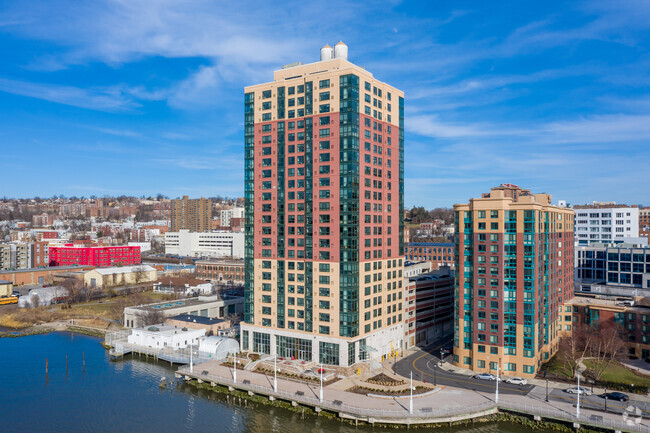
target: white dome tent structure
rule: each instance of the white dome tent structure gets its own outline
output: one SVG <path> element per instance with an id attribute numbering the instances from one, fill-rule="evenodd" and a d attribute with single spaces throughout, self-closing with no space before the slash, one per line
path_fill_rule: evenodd
<path id="1" fill-rule="evenodd" d="M 217 361 L 225 360 L 230 356 L 234 354 L 239 353 L 240 349 L 239 344 L 235 339 L 219 336 L 210 336 L 201 340 L 199 344 L 199 350 L 204 356 L 207 355 L 212 360 L 219 360 Z"/>

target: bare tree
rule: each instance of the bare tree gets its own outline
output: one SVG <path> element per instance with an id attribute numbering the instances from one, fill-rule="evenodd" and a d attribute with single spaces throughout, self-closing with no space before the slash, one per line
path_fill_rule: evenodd
<path id="1" fill-rule="evenodd" d="M 134 279 L 137 285 L 143 282 L 148 276 L 144 266 L 141 265 L 134 268 Z"/>
<path id="2" fill-rule="evenodd" d="M 142 322 L 142 326 L 149 326 L 163 323 L 166 317 L 163 312 L 159 310 L 154 310 L 152 309 L 138 315 Z"/>
<path id="3" fill-rule="evenodd" d="M 599 323 L 599 327 L 595 330 L 590 351 L 590 355 L 595 361 L 593 368 L 591 370 L 596 380 L 600 380 L 604 372 L 617 357 L 625 346 L 623 339 L 623 330 L 622 326 L 614 322 Z"/>
<path id="4" fill-rule="evenodd" d="M 575 324 L 571 334 L 561 339 L 558 354 L 559 358 L 565 367 L 571 374 L 571 378 L 575 377 L 580 361 L 589 353 L 594 337 L 593 329 L 581 324 Z"/>
<path id="5" fill-rule="evenodd" d="M 83 294 L 84 284 L 79 278 L 73 278 L 66 278 L 59 283 L 63 287 L 67 290 L 67 302 L 69 306 L 72 303 L 77 302 L 81 299 Z"/>

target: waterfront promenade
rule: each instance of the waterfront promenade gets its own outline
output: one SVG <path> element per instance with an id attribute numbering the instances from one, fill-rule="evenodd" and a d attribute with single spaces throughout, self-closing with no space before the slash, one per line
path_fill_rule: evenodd
<path id="1" fill-rule="evenodd" d="M 580 417 L 576 418 L 576 409 L 571 403 L 554 401 L 546 402 L 544 389 L 537 387 L 526 396 L 516 395 L 501 395 L 497 404 L 495 394 L 444 386 L 437 387 L 421 396 L 414 396 L 411 403 L 410 395 L 388 398 L 381 398 L 344 391 L 342 380 L 323 387 L 323 401 L 320 401 L 320 384 L 300 382 L 281 377 L 277 377 L 277 393 L 273 388 L 274 379 L 272 375 L 252 372 L 247 370 L 238 370 L 235 383 L 232 368 L 213 361 L 195 366 L 192 370 L 187 366 L 180 368 L 176 374 L 186 380 L 195 380 L 213 385 L 220 385 L 267 397 L 271 400 L 281 400 L 312 408 L 318 412 L 324 410 L 337 414 L 340 418 L 376 424 L 429 424 L 446 423 L 481 417 L 501 412 L 517 413 L 531 418 L 560 421 L 566 423 L 605 428 L 613 431 L 650 432 L 650 421 L 637 416 L 633 410 L 626 416 L 581 408 Z M 413 381 L 414 387 L 431 385 Z"/>

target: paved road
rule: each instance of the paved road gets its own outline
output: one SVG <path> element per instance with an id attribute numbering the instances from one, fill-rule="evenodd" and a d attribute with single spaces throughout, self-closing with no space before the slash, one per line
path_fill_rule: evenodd
<path id="1" fill-rule="evenodd" d="M 427 352 L 417 352 L 397 362 L 392 367 L 393 371 L 402 376 L 408 378 L 412 370 L 414 379 L 430 382 L 439 385 L 449 386 L 484 392 L 495 392 L 496 384 L 494 381 L 481 380 L 445 370 L 437 366 L 440 360 L 439 356 L 440 352 L 440 348 L 452 341 L 447 339 L 440 341 L 427 349 Z M 507 394 L 526 395 L 533 389 L 532 385 L 523 386 L 508 384 L 504 381 L 499 383 L 499 394 Z"/>
<path id="2" fill-rule="evenodd" d="M 644 418 L 650 418 L 650 402 L 637 400 L 633 394 L 630 400 L 626 402 L 609 400 L 605 400 L 602 395 L 593 395 L 589 396 L 580 395 L 580 407 L 583 408 L 616 413 L 622 413 L 626 412 L 630 415 L 641 416 Z M 575 406 L 577 403 L 577 396 L 573 394 L 567 394 L 564 390 L 554 389 L 549 392 L 549 400 L 554 401 L 568 402 Z"/>

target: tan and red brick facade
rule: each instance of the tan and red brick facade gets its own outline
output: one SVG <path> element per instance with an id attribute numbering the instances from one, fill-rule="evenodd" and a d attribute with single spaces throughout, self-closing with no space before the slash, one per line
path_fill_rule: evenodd
<path id="1" fill-rule="evenodd" d="M 561 330 L 559 319 L 564 303 L 573 298 L 574 224 L 574 213 L 571 209 L 552 206 L 548 194 L 533 194 L 514 185 L 507 184 L 496 188 L 481 198 L 471 199 L 469 204 L 455 205 L 456 219 L 456 299 L 454 364 L 475 370 L 496 372 L 497 367 L 509 375 L 533 376 L 542 362 L 550 358 L 557 351 Z"/>
<path id="2" fill-rule="evenodd" d="M 403 346 L 403 290 L 402 285 L 403 255 L 403 93 L 378 81 L 369 73 L 344 59 L 331 59 L 307 65 L 294 66 L 276 71 L 273 82 L 246 88 L 246 290 L 246 311 L 242 339 L 243 349 L 287 355 L 287 344 L 296 344 L 327 364 L 348 365 L 369 358 L 370 335 L 384 333 L 378 355 L 387 355 Z"/>

